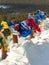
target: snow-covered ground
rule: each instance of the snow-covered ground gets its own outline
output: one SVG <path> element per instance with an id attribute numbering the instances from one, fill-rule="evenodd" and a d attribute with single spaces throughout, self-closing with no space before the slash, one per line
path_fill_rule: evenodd
<path id="1" fill-rule="evenodd" d="M 12 49 L 10 46 L 10 51 L 6 54 L 8 55 L 6 59 L 1 61 L 0 60 L 0 65 L 49 65 L 49 20 L 48 18 L 44 24 L 45 26 L 46 24 L 46 27 L 42 32 L 41 34 L 39 33 L 36 34 L 35 38 L 34 38 L 30 40 L 26 40 L 22 38 L 19 39 L 19 44 L 22 44 L 17 48 L 15 45 Z M 10 44 L 11 44 L 11 43 L 10 42 Z"/>

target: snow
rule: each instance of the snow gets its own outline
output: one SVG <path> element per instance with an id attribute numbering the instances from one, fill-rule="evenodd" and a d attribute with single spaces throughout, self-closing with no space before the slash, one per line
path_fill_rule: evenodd
<path id="1" fill-rule="evenodd" d="M 0 60 L 0 65 L 49 65 L 49 18 L 48 18 L 44 21 L 48 21 L 46 22 L 45 23 L 46 27 L 43 29 L 42 33 L 37 33 L 35 37 L 36 38 L 34 38 L 30 40 L 25 40 L 24 38 L 20 38 L 19 40 L 19 44 L 22 44 L 17 48 L 15 45 L 12 49 L 11 45 L 12 46 L 11 44 L 13 43 L 11 40 L 10 45 L 10 47 L 9 45 L 10 51 L 6 54 L 8 55 L 7 58 L 1 61 Z"/>

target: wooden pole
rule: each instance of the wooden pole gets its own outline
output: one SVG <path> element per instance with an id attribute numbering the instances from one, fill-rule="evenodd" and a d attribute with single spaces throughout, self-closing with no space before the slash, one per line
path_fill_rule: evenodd
<path id="1" fill-rule="evenodd" d="M 17 35 L 14 35 L 13 33 L 13 44 L 18 43 L 18 39 Z"/>

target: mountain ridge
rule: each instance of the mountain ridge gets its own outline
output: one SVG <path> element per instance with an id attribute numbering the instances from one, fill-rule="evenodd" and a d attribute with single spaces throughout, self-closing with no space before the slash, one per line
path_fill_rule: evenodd
<path id="1" fill-rule="evenodd" d="M 17 4 L 47 4 L 45 5 L 49 4 L 49 0 L 0 0 L 0 4 L 14 4 L 12 3 Z"/>

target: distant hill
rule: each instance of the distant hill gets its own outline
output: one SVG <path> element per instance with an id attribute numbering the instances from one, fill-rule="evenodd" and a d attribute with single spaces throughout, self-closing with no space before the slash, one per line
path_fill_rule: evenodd
<path id="1" fill-rule="evenodd" d="M 0 12 L 29 12 L 27 11 L 31 12 L 29 11 L 34 11 L 38 9 L 44 10 L 45 11 L 49 11 L 49 0 L 0 0 L 0 3 L 1 9 L 0 7 Z M 7 6 L 7 5 L 11 7 L 6 9 L 5 10 L 5 6 L 3 9 L 3 6 L 1 6 L 2 4 L 3 5 Z"/>
<path id="2" fill-rule="evenodd" d="M 1 12 L 4 12 L 4 13 L 16 13 L 16 12 L 19 12 L 20 13 L 20 12 L 31 12 L 37 10 L 37 9 L 43 10 L 43 11 L 49 11 L 49 5 L 35 5 L 35 4 L 8 4 L 8 5 L 5 5 L 5 6 L 9 6 L 9 8 L 2 7 L 0 8 L 0 14 Z M 4 6 L 4 5 L 3 5 Z"/>
<path id="3" fill-rule="evenodd" d="M 47 4 L 45 5 L 49 4 L 49 0 L 0 0 L 0 4 Z"/>

